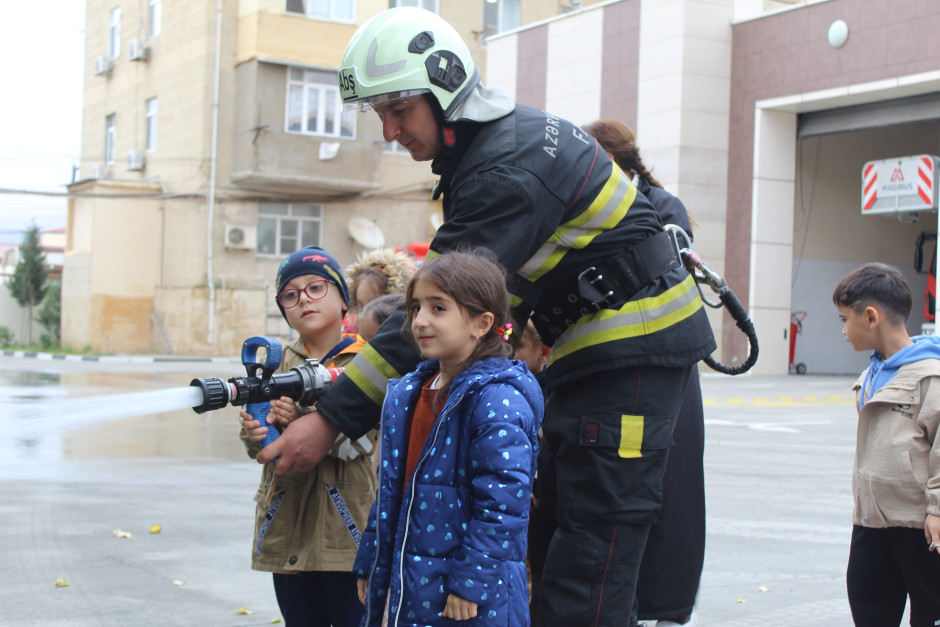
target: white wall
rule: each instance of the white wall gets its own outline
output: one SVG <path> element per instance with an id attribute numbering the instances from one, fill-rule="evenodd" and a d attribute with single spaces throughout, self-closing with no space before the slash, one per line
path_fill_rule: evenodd
<path id="1" fill-rule="evenodd" d="M 9 292 L 6 283 L 1 283 L 0 288 L 0 325 L 8 328 L 14 335 L 15 344 L 22 345 L 27 344 L 29 335 L 27 326 L 28 314 L 28 309 L 22 308 Z M 37 322 L 33 321 L 32 326 L 32 337 L 33 343 L 37 343 L 43 330 Z M 41 305 L 36 305 L 33 311 L 34 318 Z"/>

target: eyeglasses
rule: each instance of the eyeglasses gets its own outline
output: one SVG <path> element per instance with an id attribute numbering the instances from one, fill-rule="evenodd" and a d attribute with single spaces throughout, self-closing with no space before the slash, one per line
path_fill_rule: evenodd
<path id="1" fill-rule="evenodd" d="M 280 306 L 285 309 L 289 309 L 295 307 L 299 303 L 301 292 L 304 292 L 310 300 L 319 300 L 325 297 L 328 291 L 329 281 L 322 279 L 318 279 L 309 283 L 301 290 L 294 288 L 285 289 L 276 296 L 276 300 Z"/>

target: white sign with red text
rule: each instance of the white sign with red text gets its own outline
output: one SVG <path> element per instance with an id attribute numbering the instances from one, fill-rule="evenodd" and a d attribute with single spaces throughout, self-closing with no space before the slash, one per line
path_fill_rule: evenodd
<path id="1" fill-rule="evenodd" d="M 862 169 L 861 208 L 862 215 L 930 210 L 938 208 L 938 170 L 940 170 L 940 157 L 929 155 L 917 155 L 867 162 Z"/>

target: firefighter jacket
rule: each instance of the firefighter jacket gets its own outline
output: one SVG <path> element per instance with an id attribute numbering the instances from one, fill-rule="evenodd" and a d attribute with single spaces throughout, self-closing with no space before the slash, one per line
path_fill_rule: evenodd
<path id="1" fill-rule="evenodd" d="M 382 416 L 378 491 L 354 566 L 356 576 L 369 582 L 364 625 L 379 627 L 387 606 L 390 624 L 413 627 L 456 624 L 439 616 L 450 593 L 479 604 L 477 619 L 467 620 L 466 625 L 529 625 L 526 565 L 526 531 L 544 402 L 539 386 L 522 362 L 498 358 L 479 361 L 456 377 L 430 431 L 412 476 L 405 476 L 410 421 L 424 382 L 438 373 L 438 360 L 424 361 L 415 372 L 390 385 Z"/>
<path id="2" fill-rule="evenodd" d="M 376 487 L 371 455 L 377 432 L 371 431 L 355 442 L 341 435 L 328 456 L 310 471 L 276 476 L 273 462 L 262 466 L 262 476 L 255 498 L 256 504 L 255 529 L 252 541 L 252 569 L 285 574 L 306 571 L 350 571 L 358 547 L 348 526 L 349 516 L 355 523 L 357 533 L 364 528 Z M 300 337 L 284 347 L 279 373 L 304 363 L 307 355 Z M 332 367 L 344 366 L 365 345 L 359 336 L 351 336 L 356 340 L 324 364 Z M 243 427 L 240 434 L 250 457 L 254 458 L 261 449 L 259 442 L 250 442 Z M 352 460 L 351 449 L 358 453 Z"/>
<path id="3" fill-rule="evenodd" d="M 464 122 L 453 124 L 455 141 L 431 165 L 441 177 L 436 193 L 443 195 L 444 221 L 431 244 L 431 255 L 466 246 L 481 246 L 493 251 L 510 274 L 513 314 L 522 329 L 530 310 L 544 340 L 553 347 L 545 374 L 547 386 L 588 376 L 592 373 L 613 368 L 644 365 L 671 367 L 689 367 L 717 348 L 693 278 L 680 266 L 654 276 L 625 300 L 613 293 L 613 302 L 595 308 L 578 294 L 582 276 L 636 247 L 664 230 L 657 212 L 593 138 L 569 122 L 533 108 L 519 105 L 508 116 L 486 123 Z M 421 358 L 401 337 L 402 316 L 388 320 L 380 331 L 321 400 L 319 410 L 352 438 L 375 426 L 387 381 L 411 370 Z"/>

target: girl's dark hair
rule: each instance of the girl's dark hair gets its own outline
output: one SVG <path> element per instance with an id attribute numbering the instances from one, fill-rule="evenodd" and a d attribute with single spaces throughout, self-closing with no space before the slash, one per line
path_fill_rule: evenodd
<path id="1" fill-rule="evenodd" d="M 882 263 L 868 263 L 854 270 L 844 277 L 835 288 L 832 298 L 834 305 L 851 309 L 859 314 L 869 306 L 874 306 L 882 309 L 893 324 L 903 324 L 908 318 L 913 305 L 913 297 L 909 286 L 903 274 L 895 267 Z"/>
<path id="2" fill-rule="evenodd" d="M 366 304 L 362 309 L 359 315 L 363 317 L 372 317 L 379 327 L 399 306 L 405 303 L 405 298 L 400 294 L 387 294 L 374 299 Z"/>
<path id="3" fill-rule="evenodd" d="M 455 301 L 465 315 L 472 318 L 487 312 L 493 313 L 494 321 L 491 330 L 480 338 L 468 359 L 460 365 L 458 372 L 450 373 L 452 377 L 440 390 L 435 400 L 435 412 L 438 401 L 446 395 L 454 378 L 477 361 L 495 357 L 510 357 L 513 353 L 513 345 L 495 331 L 511 322 L 508 307 L 509 298 L 505 272 L 490 252 L 483 249 L 470 249 L 445 253 L 426 262 L 417 270 L 406 291 L 407 315 L 407 328 L 411 328 L 415 313 L 410 305 L 413 299 L 415 286 L 418 281 L 426 280 Z"/>
<path id="4" fill-rule="evenodd" d="M 660 188 L 664 187 L 652 175 L 643 163 L 638 149 L 635 142 L 635 135 L 629 126 L 617 120 L 604 118 L 598 120 L 583 127 L 584 131 L 596 138 L 603 149 L 612 155 L 614 160 L 621 169 L 628 173 L 633 170 L 643 179 L 647 181 L 651 186 Z"/>

